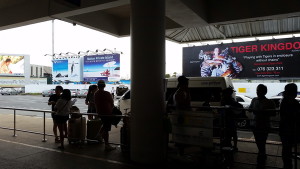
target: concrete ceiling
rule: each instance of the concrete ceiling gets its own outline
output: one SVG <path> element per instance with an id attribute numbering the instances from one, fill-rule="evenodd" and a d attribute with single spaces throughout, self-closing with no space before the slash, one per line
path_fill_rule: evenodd
<path id="1" fill-rule="evenodd" d="M 237 0 L 166 0 L 166 38 L 170 40 L 182 43 L 214 40 L 271 35 L 275 35 L 300 32 L 300 1 L 296 0 L 245 0 L 243 1 Z M 130 36 L 130 0 L 35 0 L 0 0 L 0 30 L 2 30 L 25 25 L 55 19 L 59 19 L 67 22 L 74 23 L 119 37 Z"/>

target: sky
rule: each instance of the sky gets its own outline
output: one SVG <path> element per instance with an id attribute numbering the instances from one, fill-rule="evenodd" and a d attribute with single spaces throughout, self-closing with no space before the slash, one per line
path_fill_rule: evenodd
<path id="1" fill-rule="evenodd" d="M 76 54 L 81 51 L 85 52 L 88 50 L 92 51 L 107 49 L 119 51 L 123 53 L 120 57 L 121 63 L 121 78 L 130 78 L 130 57 L 131 53 L 130 48 L 130 37 L 119 38 L 94 30 L 79 25 L 73 26 L 73 24 L 57 20 L 54 20 L 54 53 L 64 53 L 71 52 Z M 43 56 L 47 54 L 52 54 L 52 21 L 43 22 L 34 24 L 16 28 L 0 31 L 0 54 L 23 54 L 30 55 L 30 64 L 42 65 L 47 66 L 52 66 L 52 56 Z M 171 74 L 175 73 L 182 74 L 182 47 L 187 46 L 166 40 L 166 73 Z"/>

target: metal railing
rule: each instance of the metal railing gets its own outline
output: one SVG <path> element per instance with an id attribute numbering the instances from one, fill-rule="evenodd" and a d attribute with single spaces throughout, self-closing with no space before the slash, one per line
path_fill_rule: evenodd
<path id="1" fill-rule="evenodd" d="M 10 127 L 0 126 L 0 130 L 1 129 L 13 130 L 13 137 L 17 137 L 16 131 L 17 133 L 17 131 L 34 134 L 43 135 L 42 143 L 47 141 L 46 136 L 54 136 L 54 134 L 52 134 L 46 133 L 46 114 L 56 113 L 54 111 L 37 109 L 26 109 L 22 108 L 4 107 L 0 107 L 0 109 L 8 110 L 12 110 L 13 112 L 13 128 Z M 15 111 L 19 111 L 38 112 L 42 112 L 43 114 L 43 132 L 31 131 L 32 130 L 17 129 L 17 120 L 16 115 L 17 117 L 17 112 Z M 90 115 L 98 117 L 119 117 L 123 118 L 128 116 L 126 115 L 99 115 L 96 113 L 70 113 L 70 115 L 73 114 L 79 114 L 82 116 L 86 116 Z M 86 139 L 85 137 L 84 141 L 97 141 L 99 140 Z M 121 144 L 119 143 L 115 143 L 111 142 L 108 144 L 119 145 Z"/>

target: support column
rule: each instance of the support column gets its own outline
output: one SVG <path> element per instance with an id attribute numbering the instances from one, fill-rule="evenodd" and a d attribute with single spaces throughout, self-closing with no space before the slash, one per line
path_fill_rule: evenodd
<path id="1" fill-rule="evenodd" d="M 166 159 L 166 148 L 164 140 L 163 121 L 163 116 L 165 111 L 164 94 L 164 84 L 163 80 L 165 75 L 165 0 L 131 0 L 131 66 L 131 118 L 130 125 L 131 136 L 130 153 L 131 160 L 141 163 L 159 163 Z"/>

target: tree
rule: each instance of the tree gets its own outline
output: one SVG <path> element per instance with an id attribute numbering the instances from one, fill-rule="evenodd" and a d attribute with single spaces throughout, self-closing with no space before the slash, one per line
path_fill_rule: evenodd
<path id="1" fill-rule="evenodd" d="M 172 76 L 173 77 L 177 77 L 177 72 L 174 72 Z"/>
<path id="2" fill-rule="evenodd" d="M 170 78 L 171 77 L 170 74 L 165 74 L 165 78 Z"/>

